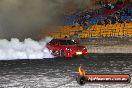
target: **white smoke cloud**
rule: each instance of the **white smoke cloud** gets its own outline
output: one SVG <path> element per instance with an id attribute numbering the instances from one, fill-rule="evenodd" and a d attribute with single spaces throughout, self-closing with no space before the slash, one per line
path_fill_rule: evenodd
<path id="1" fill-rule="evenodd" d="M 48 31 L 50 30 L 47 30 L 47 27 L 52 26 L 52 27 L 57 25 L 61 23 L 63 23 L 59 21 L 61 15 L 65 12 L 70 13 L 68 12 L 73 11 L 79 8 L 83 8 L 86 5 L 90 3 L 90 0 L 0 0 L 0 39 L 3 38 L 9 39 L 13 37 L 21 39 L 26 39 L 24 38 L 32 37 L 32 38 L 38 34 L 41 30 Z M 50 31 L 52 31 L 51 29 Z"/>
<path id="2" fill-rule="evenodd" d="M 0 60 L 7 60 L 22 59 L 38 59 L 49 58 L 53 58 L 53 57 L 50 53 L 48 49 L 46 47 L 47 42 L 49 42 L 52 38 L 47 37 L 47 38 L 42 41 L 38 42 L 39 41 L 35 41 L 30 38 L 25 39 L 23 42 L 20 42 L 19 39 L 15 38 L 13 38 L 9 41 L 5 39 L 1 39 L 0 42 Z"/>

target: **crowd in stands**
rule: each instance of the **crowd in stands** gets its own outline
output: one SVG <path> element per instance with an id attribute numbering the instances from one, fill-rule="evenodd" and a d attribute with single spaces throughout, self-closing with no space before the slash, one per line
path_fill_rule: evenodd
<path id="1" fill-rule="evenodd" d="M 114 14 L 109 16 L 104 20 L 97 21 L 99 22 L 97 24 L 103 25 L 103 24 L 107 25 L 105 24 L 113 24 L 117 22 L 121 23 L 125 22 L 129 22 L 132 21 L 132 18 L 128 19 L 130 20 L 124 20 L 123 21 L 122 16 L 127 16 L 125 17 L 130 16 L 131 18 L 132 15 L 132 13 L 128 12 L 128 8 L 124 8 L 123 10 L 118 11 Z"/>
<path id="2" fill-rule="evenodd" d="M 111 24 L 118 22 L 122 23 L 123 22 L 122 17 L 123 16 L 132 16 L 132 13 L 130 13 L 128 12 L 128 8 L 125 7 L 127 6 L 131 6 L 132 4 L 132 3 L 129 2 L 129 0 L 117 0 L 117 2 L 115 3 L 111 3 L 107 2 L 103 3 L 101 7 L 100 8 L 95 10 L 90 10 L 92 9 L 85 10 L 85 12 L 80 12 L 77 14 L 76 15 L 76 19 L 74 23 L 76 24 L 74 25 L 79 25 L 83 26 L 84 29 L 86 29 L 91 25 L 93 25 L 93 23 L 90 22 L 92 20 L 92 22 L 94 21 L 92 19 L 98 17 L 100 17 L 104 19 L 99 19 L 98 21 L 97 18 L 95 23 L 102 24 L 108 24 L 113 23 Z"/>
<path id="3" fill-rule="evenodd" d="M 75 13 L 69 16 L 62 16 L 61 23 L 66 23 L 61 27 L 56 28 L 57 30 L 48 34 L 50 36 L 56 38 L 63 38 L 66 36 L 74 39 L 79 38 L 97 37 L 117 37 L 128 36 L 132 36 L 132 16 L 132 0 L 130 3 L 129 0 L 113 0 L 114 1 L 113 3 L 105 2 L 107 0 L 100 0 L 101 6 L 100 8 L 96 8 L 95 10 L 89 9 L 87 9 L 83 11 L 78 11 Z M 45 33 L 44 35 L 46 35 Z M 65 22 L 62 22 L 63 21 Z"/>

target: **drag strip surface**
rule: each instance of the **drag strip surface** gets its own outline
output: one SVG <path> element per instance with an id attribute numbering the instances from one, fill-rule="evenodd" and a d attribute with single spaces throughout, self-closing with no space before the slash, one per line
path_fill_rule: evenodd
<path id="1" fill-rule="evenodd" d="M 88 74 L 107 74 L 111 73 L 114 74 L 118 73 L 132 74 L 132 54 L 88 54 L 87 58 L 53 58 L 47 59 L 23 60 L 18 60 L 4 61 L 0 61 L 0 79 L 1 79 L 0 83 L 0 87 L 8 88 L 11 87 L 30 87 L 34 88 L 49 87 L 71 87 L 75 88 L 80 86 L 76 83 L 75 78 L 77 74 L 77 70 L 79 65 L 82 64 L 84 68 Z"/>

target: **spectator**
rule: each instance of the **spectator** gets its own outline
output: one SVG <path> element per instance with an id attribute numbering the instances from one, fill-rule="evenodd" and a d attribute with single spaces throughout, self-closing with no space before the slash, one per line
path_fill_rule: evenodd
<path id="1" fill-rule="evenodd" d="M 86 21 L 84 21 L 82 25 L 84 30 L 87 30 L 89 26 L 89 23 Z"/>

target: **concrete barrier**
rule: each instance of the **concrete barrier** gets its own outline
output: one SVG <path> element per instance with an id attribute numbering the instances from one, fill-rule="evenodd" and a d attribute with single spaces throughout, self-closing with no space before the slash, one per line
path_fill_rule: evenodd
<path id="1" fill-rule="evenodd" d="M 121 45 L 107 46 L 98 46 L 100 45 L 96 46 L 88 45 L 86 47 L 88 51 L 88 53 L 132 53 L 132 45 Z"/>

